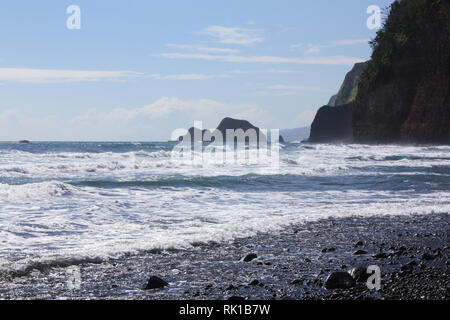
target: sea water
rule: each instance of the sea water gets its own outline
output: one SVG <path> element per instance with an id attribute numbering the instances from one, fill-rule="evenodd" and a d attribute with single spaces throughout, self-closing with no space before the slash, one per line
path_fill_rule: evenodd
<path id="1" fill-rule="evenodd" d="M 279 166 L 274 166 L 267 161 L 227 163 L 207 162 L 190 164 L 173 157 L 174 142 L 125 142 L 35 142 L 30 144 L 0 143 L 0 272 L 19 271 L 37 263 L 76 262 L 92 259 L 100 261 L 157 248 L 189 248 L 194 242 L 227 241 L 239 237 L 251 236 L 259 232 L 274 232 L 289 224 L 329 217 L 384 215 L 408 215 L 450 211 L 450 146 L 348 145 L 289 143 L 280 145 Z"/>

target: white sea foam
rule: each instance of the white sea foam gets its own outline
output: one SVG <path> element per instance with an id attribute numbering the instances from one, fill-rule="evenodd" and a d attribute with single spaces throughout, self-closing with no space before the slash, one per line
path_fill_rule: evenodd
<path id="1" fill-rule="evenodd" d="M 286 225 L 330 216 L 404 214 L 449 212 L 450 147 L 427 147 L 328 145 L 288 145 L 281 152 L 281 168 L 275 169 L 263 163 L 249 165 L 244 163 L 225 166 L 206 161 L 199 166 L 191 166 L 172 158 L 168 150 L 91 153 L 65 152 L 32 153 L 0 150 L 0 270 L 21 270 L 38 261 L 81 261 L 87 258 L 109 259 L 126 253 L 155 248 L 187 248 L 192 242 L 207 241 L 224 241 L 261 232 L 277 230 Z"/>
<path id="2" fill-rule="evenodd" d="M 47 181 L 47 182 L 16 185 L 0 184 L 0 201 L 13 201 L 36 200 L 44 200 L 50 197 L 61 197 L 67 195 L 72 195 L 76 193 L 77 188 L 73 187 L 72 185 L 56 181 Z"/>

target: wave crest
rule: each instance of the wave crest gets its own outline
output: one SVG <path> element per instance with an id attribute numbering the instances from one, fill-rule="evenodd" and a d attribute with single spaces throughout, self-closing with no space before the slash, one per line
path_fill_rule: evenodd
<path id="1" fill-rule="evenodd" d="M 77 188 L 71 185 L 62 182 L 54 181 L 48 181 L 46 182 L 36 183 L 32 183 L 17 185 L 0 184 L 0 199 L 12 201 L 32 199 L 40 199 L 50 197 L 59 197 L 71 195 L 77 192 Z"/>

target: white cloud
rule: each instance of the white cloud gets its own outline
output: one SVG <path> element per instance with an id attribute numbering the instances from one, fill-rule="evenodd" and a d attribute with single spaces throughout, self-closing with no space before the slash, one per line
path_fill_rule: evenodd
<path id="1" fill-rule="evenodd" d="M 159 56 L 169 59 L 192 59 L 212 61 L 217 61 L 237 63 L 288 63 L 295 64 L 318 65 L 352 65 L 358 62 L 363 62 L 364 59 L 356 57 L 341 56 L 327 57 L 319 57 L 315 56 L 309 57 L 288 57 L 266 56 L 251 56 L 229 55 L 222 55 L 200 54 L 195 53 L 191 54 L 187 53 L 164 53 Z"/>
<path id="2" fill-rule="evenodd" d="M 319 87 L 310 86 L 292 85 L 288 85 L 281 84 L 275 85 L 267 86 L 265 91 L 259 91 L 254 94 L 264 96 L 283 96 L 302 95 L 306 92 L 324 92 L 331 93 L 335 90 Z"/>
<path id="3" fill-rule="evenodd" d="M 342 46 L 360 44 L 369 44 L 367 43 L 371 40 L 367 39 L 353 39 L 349 40 L 345 40 L 333 41 L 331 44 L 331 45 L 336 46 Z"/>
<path id="4" fill-rule="evenodd" d="M 157 80 L 202 80 L 218 78 L 228 78 L 232 77 L 229 73 L 215 74 L 189 73 L 190 74 L 150 74 L 128 71 L 90 71 L 68 70 L 31 69 L 19 68 L 0 68 L 0 85 L 9 82 L 36 83 L 58 83 L 75 82 L 112 81 L 123 81 L 132 78 L 149 78 Z"/>
<path id="5" fill-rule="evenodd" d="M 221 43 L 228 44 L 247 45 L 255 43 L 263 42 L 264 40 L 259 34 L 259 30 L 251 29 L 234 27 L 214 26 L 209 26 L 202 31 L 197 33 L 211 36 Z"/>
<path id="6" fill-rule="evenodd" d="M 361 44 L 367 44 L 371 40 L 365 39 L 351 39 L 347 40 L 340 40 L 332 41 L 328 44 L 320 45 L 308 44 L 304 50 L 305 54 L 318 54 L 320 53 L 322 49 L 329 48 L 344 46 L 347 46 Z M 290 47 L 294 49 L 299 49 L 304 48 L 304 44 L 294 44 Z"/>
<path id="7" fill-rule="evenodd" d="M 111 132 L 110 137 L 119 132 L 123 134 L 128 134 L 127 139 L 139 139 L 128 135 L 139 127 L 141 132 L 148 132 L 149 139 L 153 139 L 164 140 L 169 139 L 172 131 L 178 128 L 188 128 L 194 124 L 194 121 L 203 121 L 204 128 L 212 128 L 216 127 L 221 119 L 227 116 L 249 115 L 248 121 L 258 120 L 262 112 L 258 106 L 250 104 L 236 104 L 220 102 L 210 99 L 183 100 L 172 97 L 163 97 L 148 105 L 141 107 L 128 109 L 124 108 L 116 108 L 108 112 L 101 112 L 94 110 L 90 110 L 85 114 L 75 118 L 71 122 L 71 127 L 82 128 L 84 132 L 88 132 L 93 131 L 93 128 L 103 128 L 102 132 Z"/>
<path id="8" fill-rule="evenodd" d="M 241 116 L 258 125 L 266 125 L 261 121 L 268 118 L 256 104 L 237 104 L 206 99 L 183 100 L 175 97 L 163 97 L 150 104 L 141 107 L 131 108 L 118 107 L 107 111 L 91 109 L 70 119 L 66 119 L 52 115 L 32 116 L 23 113 L 17 109 L 4 109 L 0 113 L 0 141 L 25 139 L 34 140 L 102 140 L 106 141 L 113 140 L 117 141 L 134 140 L 157 140 L 164 141 L 169 139 L 172 131 L 178 128 L 188 128 L 193 125 L 194 121 L 202 120 L 205 128 L 215 128 L 221 119 L 227 116 Z"/>
<path id="9" fill-rule="evenodd" d="M 240 119 L 244 119 L 249 121 L 253 124 L 261 128 L 270 129 L 274 129 L 270 126 L 274 121 L 273 116 L 272 116 L 264 110 L 258 107 L 254 106 L 247 108 L 243 111 L 237 112 L 231 115 L 233 118 Z"/>
<path id="10" fill-rule="evenodd" d="M 238 74 L 240 75 L 245 74 L 249 74 L 250 72 L 248 71 L 236 69 L 237 70 L 231 70 L 226 72 L 229 74 Z"/>
<path id="11" fill-rule="evenodd" d="M 308 86 L 294 85 L 271 85 L 273 86 L 269 86 L 266 88 L 273 90 L 286 90 L 305 91 L 315 91 L 332 92 L 335 90 L 319 87 Z"/>
<path id="12" fill-rule="evenodd" d="M 302 72 L 298 70 L 278 69 L 270 69 L 252 70 L 250 71 L 237 69 L 235 70 L 226 71 L 227 74 L 234 74 L 241 75 L 253 73 L 277 73 L 281 74 L 296 73 L 300 73 Z"/>
<path id="13" fill-rule="evenodd" d="M 169 115 L 170 114 L 182 112 L 206 114 L 236 109 L 236 106 L 231 104 L 218 102 L 214 100 L 209 99 L 187 100 L 181 100 L 177 98 L 162 97 L 162 98 L 149 105 L 131 111 L 135 116 L 144 115 L 152 118 L 156 118 Z"/>
<path id="14" fill-rule="evenodd" d="M 319 54 L 320 52 L 320 46 L 309 44 L 308 43 L 308 47 L 305 52 L 307 54 Z"/>
<path id="15" fill-rule="evenodd" d="M 34 139 L 34 137 L 39 137 L 48 140 L 53 140 L 64 139 L 64 135 L 66 131 L 66 127 L 63 122 L 59 121 L 55 115 L 47 115 L 39 117 L 31 117 L 24 114 L 18 109 L 7 109 L 0 113 L 0 141 L 15 141 L 25 139 Z"/>
<path id="16" fill-rule="evenodd" d="M 203 80 L 219 78 L 229 78 L 232 76 L 229 74 L 174 74 L 170 75 L 154 74 L 149 74 L 145 77 L 160 80 Z"/>
<path id="17" fill-rule="evenodd" d="M 167 44 L 167 46 L 185 50 L 195 51 L 213 53 L 237 53 L 241 50 L 235 49 L 226 48 L 208 47 L 192 45 L 172 44 Z"/>
<path id="18" fill-rule="evenodd" d="M 300 126 L 310 126 L 316 114 L 316 111 L 312 110 L 306 110 L 297 115 L 296 120 L 297 125 Z"/>
<path id="19" fill-rule="evenodd" d="M 264 70 L 261 72 L 276 73 L 301 73 L 301 71 L 297 70 L 278 69 L 267 69 L 269 70 Z"/>
<path id="20" fill-rule="evenodd" d="M 17 68 L 0 68 L 0 82 L 16 82 L 39 83 L 79 82 L 88 82 L 106 80 L 123 80 L 142 75 L 141 73 L 130 71 L 93 71 L 71 70 L 61 70 L 39 69 Z"/>

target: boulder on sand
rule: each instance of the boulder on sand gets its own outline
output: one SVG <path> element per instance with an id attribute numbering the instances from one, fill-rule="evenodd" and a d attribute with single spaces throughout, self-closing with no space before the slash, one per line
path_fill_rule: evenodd
<path id="1" fill-rule="evenodd" d="M 332 272 L 328 277 L 325 282 L 325 288 L 330 290 L 333 289 L 346 289 L 354 287 L 356 283 L 355 279 L 347 272 Z"/>
<path id="2" fill-rule="evenodd" d="M 361 266 L 359 267 L 353 268 L 353 269 L 349 271 L 349 273 L 356 282 L 366 282 L 368 279 L 370 275 L 367 272 L 367 268 Z"/>
<path id="3" fill-rule="evenodd" d="M 244 262 L 249 262 L 257 258 L 257 255 L 254 253 L 249 253 L 251 254 L 247 254 L 243 259 Z"/>
<path id="4" fill-rule="evenodd" d="M 144 290 L 157 289 L 162 288 L 169 285 L 166 281 L 156 276 L 151 276 L 149 279 L 147 284 Z"/>

